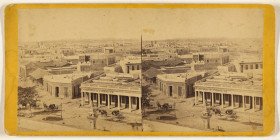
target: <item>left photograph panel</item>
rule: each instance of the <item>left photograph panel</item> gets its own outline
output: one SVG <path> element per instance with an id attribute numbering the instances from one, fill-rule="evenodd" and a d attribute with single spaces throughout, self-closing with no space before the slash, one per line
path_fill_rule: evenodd
<path id="1" fill-rule="evenodd" d="M 141 26 L 132 13 L 125 9 L 18 9 L 18 62 L 19 66 L 18 71 L 19 76 L 18 85 L 18 111 L 17 119 L 18 125 L 17 130 L 22 132 L 31 131 L 40 131 L 44 132 L 53 131 L 93 131 L 126 132 L 143 131 L 141 108 L 141 47 L 142 43 Z"/>

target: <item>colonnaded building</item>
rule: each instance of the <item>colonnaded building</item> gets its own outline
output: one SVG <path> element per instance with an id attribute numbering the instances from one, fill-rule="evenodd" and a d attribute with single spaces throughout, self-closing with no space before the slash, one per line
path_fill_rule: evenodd
<path id="1" fill-rule="evenodd" d="M 82 101 L 81 105 L 88 105 L 91 107 L 103 107 L 114 110 L 121 110 L 127 112 L 133 112 L 140 113 L 141 111 L 141 90 L 140 79 L 134 79 L 131 75 L 127 74 L 120 73 L 118 74 L 107 74 L 103 76 L 91 79 L 85 82 L 81 85 Z"/>
<path id="2" fill-rule="evenodd" d="M 140 73 L 141 66 L 139 57 L 128 57 L 122 60 L 117 64 L 105 67 L 104 68 L 105 73 L 102 75 L 94 78 L 82 83 L 80 89 L 81 87 L 81 104 L 84 106 L 94 107 L 105 108 L 113 110 L 119 110 L 125 112 L 141 113 L 141 83 L 140 85 L 141 80 L 140 76 L 141 72 Z"/>
<path id="3" fill-rule="evenodd" d="M 255 111 L 262 110 L 263 106 L 262 83 L 262 75 L 255 75 L 252 77 L 247 74 L 243 73 L 234 72 L 222 73 L 218 72 L 208 77 L 196 82 L 194 86 L 195 90 L 195 105 L 200 105 L 198 104 L 213 106 L 218 106 L 222 108 L 227 108 L 240 110 L 244 111 L 248 110 Z"/>

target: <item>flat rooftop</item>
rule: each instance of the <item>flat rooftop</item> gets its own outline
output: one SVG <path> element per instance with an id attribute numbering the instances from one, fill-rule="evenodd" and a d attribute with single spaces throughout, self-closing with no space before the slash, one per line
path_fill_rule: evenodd
<path id="1" fill-rule="evenodd" d="M 257 78 L 249 78 L 246 74 L 242 73 L 233 72 L 231 73 L 217 73 L 214 75 L 208 77 L 196 82 L 195 85 L 195 87 L 199 87 L 203 89 L 215 92 L 215 90 L 223 90 L 229 92 L 241 91 L 242 92 L 246 94 L 245 92 L 248 91 L 252 91 L 254 95 L 258 96 L 262 96 L 262 80 L 261 76 Z M 238 94 L 238 92 L 234 93 L 237 94 Z M 250 94 L 250 92 L 247 93 Z"/>
<path id="2" fill-rule="evenodd" d="M 184 73 L 168 74 L 161 74 L 157 75 L 157 79 L 158 78 L 161 80 L 165 81 L 180 82 L 184 82 L 188 79 L 201 75 L 203 77 L 205 73 L 206 72 L 199 72 L 189 71 L 191 72 Z"/>
<path id="3" fill-rule="evenodd" d="M 127 74 L 119 73 L 115 73 L 113 74 L 105 74 L 99 77 L 94 78 L 87 81 L 83 83 L 82 82 L 82 87 L 86 87 L 85 86 L 96 88 L 96 87 L 101 88 L 111 88 L 128 89 L 140 90 L 141 86 L 140 82 L 142 81 L 139 79 L 134 79 L 131 75 Z"/>
<path id="4" fill-rule="evenodd" d="M 75 80 L 79 78 L 87 76 L 89 77 L 91 76 L 87 73 L 76 73 L 74 74 L 68 74 L 52 75 L 47 75 L 43 77 L 44 81 L 54 82 L 59 83 L 71 83 Z"/>

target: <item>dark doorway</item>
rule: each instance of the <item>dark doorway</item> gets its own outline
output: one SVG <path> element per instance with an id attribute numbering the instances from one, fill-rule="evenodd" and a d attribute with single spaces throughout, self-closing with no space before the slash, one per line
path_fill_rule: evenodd
<path id="1" fill-rule="evenodd" d="M 174 95 L 172 93 L 172 86 L 169 86 L 169 96 L 170 96 Z"/>
<path id="2" fill-rule="evenodd" d="M 130 71 L 129 66 L 127 66 L 127 72 L 129 75 Z"/>
<path id="3" fill-rule="evenodd" d="M 55 97 L 59 97 L 59 87 L 56 87 L 55 90 Z"/>

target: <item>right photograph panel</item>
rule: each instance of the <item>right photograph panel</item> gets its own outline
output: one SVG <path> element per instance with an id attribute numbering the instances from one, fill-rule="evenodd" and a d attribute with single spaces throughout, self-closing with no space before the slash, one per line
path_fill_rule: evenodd
<path id="1" fill-rule="evenodd" d="M 150 132 L 196 132 L 203 131 L 238 132 L 246 131 L 251 132 L 263 130 L 263 97 L 262 93 L 263 45 L 263 11 L 260 9 L 233 8 L 205 9 L 193 9 L 158 9 L 150 12 L 149 19 L 152 19 L 147 26 L 143 27 L 141 43 L 142 51 L 142 101 L 143 131 Z"/>

